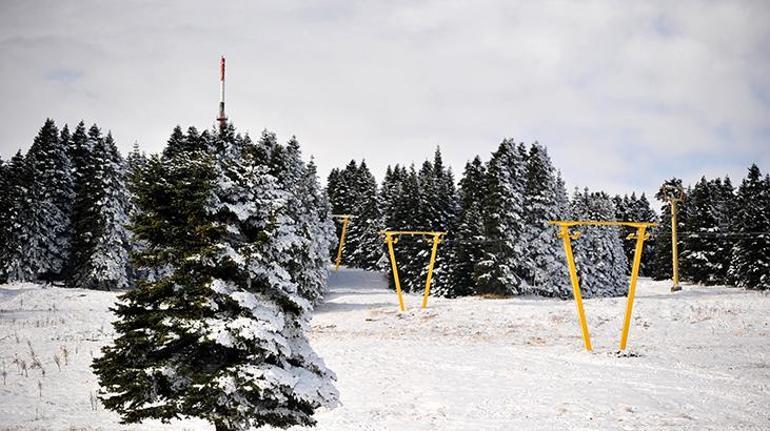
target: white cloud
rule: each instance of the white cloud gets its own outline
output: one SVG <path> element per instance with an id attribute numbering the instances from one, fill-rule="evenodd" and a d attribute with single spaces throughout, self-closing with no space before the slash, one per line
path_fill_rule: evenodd
<path id="1" fill-rule="evenodd" d="M 737 180 L 753 160 L 767 164 L 770 110 L 770 5 L 765 2 L 446 2 L 225 2 L 221 4 L 188 2 L 3 2 L 0 6 L 0 126 L 0 152 L 5 158 L 19 147 L 27 147 L 46 115 L 71 124 L 82 118 L 112 130 L 124 150 L 136 140 L 149 151 L 159 151 L 175 123 L 204 127 L 213 124 L 218 96 L 217 63 L 220 53 L 228 57 L 228 113 L 238 127 L 257 133 L 266 126 L 285 138 L 297 133 L 307 153 L 315 155 L 322 173 L 353 158 L 364 158 L 380 177 L 387 163 L 422 161 L 439 145 L 457 172 L 475 153 L 487 157 L 504 136 L 546 144 L 570 185 L 604 188 L 610 192 L 651 191 L 666 177 L 732 174 Z M 48 79 L 57 71 L 67 71 L 72 79 Z"/>

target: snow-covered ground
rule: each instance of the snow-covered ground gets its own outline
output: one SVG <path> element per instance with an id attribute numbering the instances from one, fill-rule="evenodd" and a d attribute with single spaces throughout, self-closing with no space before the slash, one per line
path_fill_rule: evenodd
<path id="1" fill-rule="evenodd" d="M 313 316 L 312 345 L 337 374 L 342 407 L 317 413 L 318 430 L 655 429 L 770 429 L 770 294 L 730 288 L 685 286 L 685 291 L 671 295 L 666 282 L 640 281 L 627 355 L 616 355 L 626 298 L 585 300 L 595 353 L 584 352 L 573 302 L 535 298 L 495 299 L 471 298 L 449 299 L 431 298 L 428 311 L 419 310 L 420 296 L 407 295 L 408 312 L 397 313 L 397 300 L 381 274 L 342 269 L 331 275 L 329 295 Z M 89 367 L 91 359 L 112 336 L 110 305 L 115 301 L 115 293 L 49 288 L 25 284 L 0 286 L 0 373 L 6 369 L 5 383 L 0 388 L 0 429 L 191 429 L 214 429 L 202 421 L 190 420 L 163 426 L 155 422 L 131 426 L 119 425 L 118 417 L 95 403 L 96 381 Z M 15 357 L 32 369 L 21 375 Z M 31 368 L 35 356 L 44 370 Z"/>

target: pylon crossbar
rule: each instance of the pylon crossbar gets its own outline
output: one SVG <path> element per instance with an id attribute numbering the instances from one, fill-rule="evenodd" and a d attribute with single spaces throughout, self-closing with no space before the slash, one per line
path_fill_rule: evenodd
<path id="1" fill-rule="evenodd" d="M 595 226 L 622 226 L 637 227 L 643 226 L 647 227 L 654 226 L 656 223 L 646 222 L 639 222 L 617 221 L 549 221 L 548 223 L 552 225 L 565 226 L 571 227 L 576 226 L 594 225 Z"/>
<path id="2" fill-rule="evenodd" d="M 562 239 L 568 264 L 569 274 L 578 314 L 579 321 L 586 350 L 592 351 L 592 347 L 581 294 L 572 247 L 571 240 L 579 238 L 579 232 L 571 233 L 570 228 L 576 226 L 627 226 L 636 228 L 636 234 L 629 235 L 628 239 L 636 239 L 633 263 L 624 319 L 624 323 L 621 335 L 620 347 L 621 351 L 626 349 L 638 275 L 644 241 L 650 237 L 646 231 L 648 227 L 656 226 L 656 223 L 644 222 L 604 221 L 549 221 L 549 224 L 558 226 L 560 230 L 559 235 Z"/>
<path id="3" fill-rule="evenodd" d="M 384 236 L 388 249 L 397 294 L 399 303 L 399 307 L 402 312 L 406 310 L 404 302 L 398 274 L 397 262 L 395 257 L 394 246 L 398 239 L 398 236 L 432 236 L 432 247 L 422 304 L 422 309 L 426 308 L 431 286 L 433 270 L 437 252 L 437 247 L 441 238 L 447 232 L 421 231 L 383 231 L 379 232 Z"/>

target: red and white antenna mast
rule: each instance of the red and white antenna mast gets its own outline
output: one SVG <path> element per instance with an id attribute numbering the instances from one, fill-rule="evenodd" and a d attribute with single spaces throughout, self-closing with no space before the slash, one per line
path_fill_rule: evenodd
<path id="1" fill-rule="evenodd" d="M 219 114 L 217 120 L 219 122 L 220 130 L 224 130 L 226 126 L 227 117 L 225 115 L 225 59 L 222 55 L 220 66 L 220 93 Z"/>

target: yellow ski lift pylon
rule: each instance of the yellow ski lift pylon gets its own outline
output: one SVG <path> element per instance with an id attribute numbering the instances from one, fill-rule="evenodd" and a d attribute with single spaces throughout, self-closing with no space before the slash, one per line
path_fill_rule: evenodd
<path id="1" fill-rule="evenodd" d="M 685 201 L 685 196 L 684 189 L 680 186 L 671 186 L 664 189 L 664 198 L 670 202 L 671 218 L 672 244 L 672 283 L 671 292 L 676 292 L 682 290 L 681 286 L 679 284 L 678 244 L 677 231 L 678 227 L 677 218 L 677 204 Z"/>
<path id="2" fill-rule="evenodd" d="M 342 229 L 339 241 L 338 249 L 335 262 L 335 271 L 338 271 L 341 262 L 346 236 L 347 227 L 351 218 L 354 218 L 354 216 L 349 214 L 333 214 L 332 216 L 333 218 L 342 222 Z"/>
<path id="3" fill-rule="evenodd" d="M 404 302 L 398 274 L 398 270 L 393 245 L 398 242 L 398 237 L 403 235 L 410 236 L 417 236 L 432 237 L 432 247 L 422 304 L 422 309 L 426 309 L 432 279 L 432 275 L 437 252 L 437 248 L 441 237 L 447 232 L 422 231 L 382 231 L 381 234 L 385 236 L 385 241 L 388 247 L 389 255 L 392 268 L 395 285 L 399 303 L 399 307 L 402 312 L 406 310 Z"/>
<path id="4" fill-rule="evenodd" d="M 590 336 L 586 320 L 574 258 L 571 244 L 571 240 L 576 239 L 580 236 L 580 232 L 570 233 L 570 228 L 577 226 L 626 226 L 636 228 L 636 232 L 628 235 L 627 239 L 636 239 L 635 249 L 623 327 L 621 336 L 620 347 L 621 351 L 626 349 L 636 286 L 644 241 L 649 238 L 648 228 L 656 225 L 655 223 L 645 222 L 599 221 L 549 221 L 549 224 L 559 226 L 560 230 L 559 236 L 562 238 L 568 264 L 570 279 L 586 350 L 592 351 Z"/>

